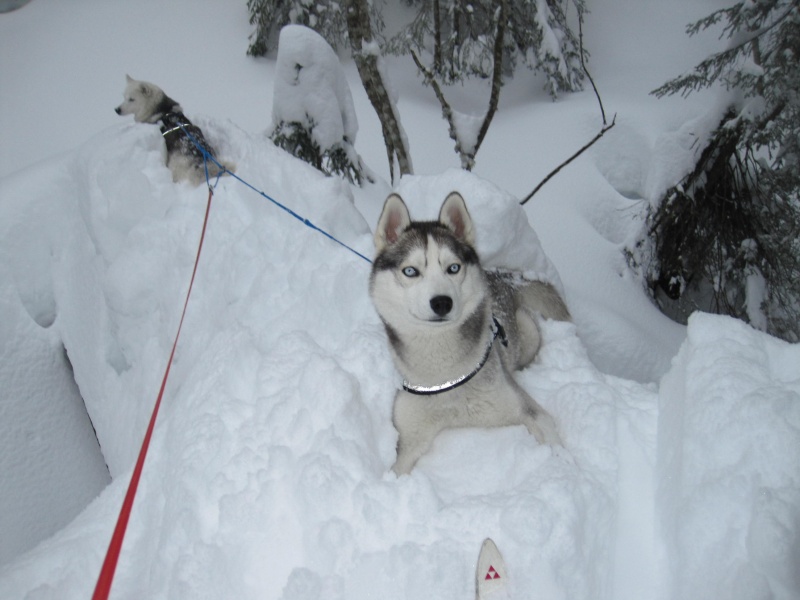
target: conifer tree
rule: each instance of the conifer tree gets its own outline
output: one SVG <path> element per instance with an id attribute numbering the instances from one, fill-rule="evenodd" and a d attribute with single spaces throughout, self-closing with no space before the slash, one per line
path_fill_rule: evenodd
<path id="1" fill-rule="evenodd" d="M 670 81 L 653 92 L 657 96 L 690 92 L 719 84 L 726 95 L 723 112 L 715 117 L 718 125 L 698 149 L 698 158 L 693 169 L 663 195 L 649 212 L 644 236 L 630 254 L 631 261 L 640 267 L 658 304 L 669 314 L 684 318 L 695 309 L 737 316 L 761 329 L 792 341 L 800 339 L 800 104 L 797 99 L 800 88 L 800 3 L 796 0 L 746 0 L 715 12 L 686 28 L 690 36 L 720 23 L 729 46 L 705 59 L 691 72 Z"/>
<path id="2" fill-rule="evenodd" d="M 423 77 L 424 84 L 432 87 L 438 101 L 463 168 L 470 171 L 474 166 L 476 154 L 481 146 L 498 107 L 504 74 L 511 76 L 519 62 L 546 73 L 546 87 L 554 99 L 560 92 L 581 89 L 584 76 L 581 43 L 568 26 L 566 7 L 571 5 L 576 8 L 575 22 L 580 28 L 584 10 L 584 0 L 477 0 L 465 2 L 461 0 L 416 0 L 419 10 L 414 20 L 387 44 L 388 51 L 397 54 L 410 54 Z M 486 111 L 481 115 L 466 115 L 456 110 L 447 99 L 442 86 L 460 82 L 472 76 L 491 80 Z"/>
<path id="3" fill-rule="evenodd" d="M 364 87 L 381 123 L 392 182 L 397 176 L 413 172 L 407 140 L 385 78 L 386 74 L 382 67 L 380 52 L 381 32 L 384 25 L 379 9 L 379 3 L 366 0 L 247 0 L 251 24 L 257 27 L 250 37 L 249 55 L 262 56 L 275 49 L 281 29 L 288 24 L 304 25 L 317 32 L 335 49 L 349 48 L 356 64 Z M 279 125 L 272 134 L 273 140 L 286 149 L 317 166 L 320 149 L 315 147 L 305 124 L 300 122 L 286 122 Z M 348 148 L 325 159 L 328 167 L 322 166 L 325 172 L 340 172 L 352 178 L 359 170 L 352 170 L 347 164 L 353 164 L 354 149 Z M 358 173 L 359 181 L 364 173 Z"/>
<path id="4" fill-rule="evenodd" d="M 413 21 L 389 41 L 387 46 L 388 52 L 403 55 L 413 52 L 420 56 L 427 55 L 431 57 L 428 69 L 432 75 L 446 85 L 471 77 L 489 78 L 493 76 L 495 60 L 495 41 L 498 29 L 497 19 L 500 3 L 493 0 L 477 0 L 466 2 L 459 0 L 411 0 L 419 9 Z M 580 61 L 580 46 L 569 20 L 569 8 L 574 7 L 573 25 L 577 26 L 585 11 L 585 0 L 507 0 L 503 28 L 503 68 L 507 74 L 512 74 L 520 63 L 546 75 L 546 87 L 554 99 L 561 92 L 582 90 L 584 74 Z"/>
<path id="5" fill-rule="evenodd" d="M 365 178 L 371 181 L 371 175 L 354 148 L 358 129 L 358 123 L 350 89 L 337 55 L 321 35 L 306 26 L 290 25 L 281 29 L 276 64 L 272 112 L 272 131 L 270 137 L 276 145 L 328 175 L 336 174 L 347 178 L 350 182 L 361 184 Z"/>
<path id="6" fill-rule="evenodd" d="M 279 32 L 285 25 L 292 24 L 305 25 L 318 33 L 335 49 L 349 48 L 346 2 L 337 0 L 247 0 L 250 24 L 256 27 L 250 37 L 251 42 L 247 52 L 250 56 L 262 56 L 277 49 Z M 369 13 L 373 29 L 378 33 L 382 30 L 383 24 L 379 11 L 373 6 Z"/>

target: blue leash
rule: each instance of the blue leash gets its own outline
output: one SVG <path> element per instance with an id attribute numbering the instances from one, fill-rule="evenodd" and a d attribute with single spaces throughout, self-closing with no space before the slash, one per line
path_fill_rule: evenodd
<path id="1" fill-rule="evenodd" d="M 197 139 L 188 132 L 182 124 L 179 125 L 182 130 L 203 155 L 206 180 L 208 185 L 211 189 L 215 188 L 218 183 L 221 176 L 226 173 L 274 204 L 298 220 L 311 229 L 321 234 L 371 264 L 372 260 L 365 256 L 308 220 L 240 177 L 227 169 L 213 157 L 209 151 L 199 143 Z M 220 170 L 216 177 L 216 182 L 211 186 L 207 162 L 210 159 Z"/>

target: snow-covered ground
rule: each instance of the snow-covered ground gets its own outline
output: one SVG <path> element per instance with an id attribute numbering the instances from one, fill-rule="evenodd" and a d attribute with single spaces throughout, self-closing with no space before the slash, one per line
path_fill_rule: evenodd
<path id="1" fill-rule="evenodd" d="M 800 583 L 800 349 L 721 316 L 695 315 L 687 328 L 672 323 L 653 308 L 625 266 L 620 250 L 636 231 L 642 206 L 686 167 L 692 122 L 713 100 L 713 94 L 656 100 L 647 92 L 699 61 L 718 40 L 685 38 L 683 25 L 725 4 L 717 0 L 604 0 L 592 6 L 585 30 L 593 75 L 617 124 L 602 141 L 544 187 L 522 212 L 515 201 L 600 129 L 596 99 L 590 91 L 550 101 L 535 78 L 524 72 L 507 86 L 472 175 L 461 171 L 432 91 L 420 86 L 409 61 L 388 60 L 417 174 L 398 184 L 416 216 L 430 217 L 451 189 L 462 192 L 478 225 L 479 248 L 490 264 L 531 263 L 557 271 L 576 323 L 547 323 L 541 358 L 518 379 L 557 420 L 565 448 L 540 447 L 522 428 L 446 432 L 409 477 L 391 474 L 396 436 L 389 417 L 398 382 L 378 320 L 367 297 L 368 263 L 311 230 L 231 177 L 217 187 L 198 275 L 112 592 L 112 598 L 273 598 L 278 599 L 469 598 L 480 541 L 491 536 L 505 556 L 513 599 L 798 599 Z M 371 232 L 390 185 L 383 181 L 359 189 L 322 175 L 274 147 L 263 135 L 270 122 L 275 61 L 245 57 L 248 26 L 245 4 L 33 0 L 17 12 L 0 15 L 0 530 L 0 598 L 87 598 L 92 592 L 163 373 L 193 265 L 207 192 L 172 183 L 156 129 L 114 116 L 126 74 L 160 84 L 178 100 L 245 180 L 369 256 Z M 350 61 L 344 63 L 359 121 L 356 149 L 376 174 L 388 174 L 379 125 Z M 487 90 L 471 86 L 449 90 L 461 110 L 479 109 Z"/>

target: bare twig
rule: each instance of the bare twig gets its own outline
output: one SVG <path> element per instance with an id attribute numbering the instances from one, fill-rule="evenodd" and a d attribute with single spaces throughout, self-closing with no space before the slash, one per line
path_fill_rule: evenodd
<path id="1" fill-rule="evenodd" d="M 602 100 L 593 79 L 590 74 L 584 60 L 584 55 L 582 25 L 582 13 L 579 16 L 579 33 L 580 59 L 581 65 L 585 73 L 591 84 L 598 101 L 601 113 L 603 126 L 596 136 L 576 152 L 547 175 L 533 190 L 533 191 L 520 201 L 521 206 L 525 204 L 551 179 L 563 168 L 568 165 L 600 139 L 607 131 L 614 127 L 616 119 L 616 113 L 614 116 L 610 125 L 607 122 Z"/>
<path id="2" fill-rule="evenodd" d="M 595 143 L 609 130 L 614 127 L 616 118 L 615 114 L 610 125 L 605 125 L 597 135 L 589 142 L 551 172 L 535 187 L 533 191 L 524 198 L 519 204 L 523 205 L 528 202 L 539 190 L 542 187 L 563 168 L 569 164 L 581 154 Z"/>
<path id="3" fill-rule="evenodd" d="M 583 70 L 591 84 L 599 104 L 601 113 L 603 126 L 605 127 L 607 123 L 606 116 L 600 95 L 594 81 L 585 63 L 585 54 L 583 44 L 583 36 L 582 25 L 583 19 L 582 10 L 579 10 L 578 20 L 579 32 L 580 63 Z"/>

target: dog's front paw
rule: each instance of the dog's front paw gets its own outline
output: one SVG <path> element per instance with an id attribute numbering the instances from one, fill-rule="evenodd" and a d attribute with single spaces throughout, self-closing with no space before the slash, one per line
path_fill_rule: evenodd
<path id="1" fill-rule="evenodd" d="M 395 474 L 397 476 L 405 475 L 409 474 L 414 465 L 401 465 L 397 460 L 391 468 L 391 469 Z"/>
<path id="2" fill-rule="evenodd" d="M 398 450 L 398 454 L 395 463 L 390 469 L 398 476 L 410 474 L 419 457 L 417 456 L 412 456 L 411 453 Z"/>
<path id="3" fill-rule="evenodd" d="M 542 410 L 538 410 L 536 416 L 526 420 L 526 426 L 528 430 L 540 444 L 544 444 L 556 446 L 563 446 L 562 442 L 554 421 L 551 416 Z"/>

